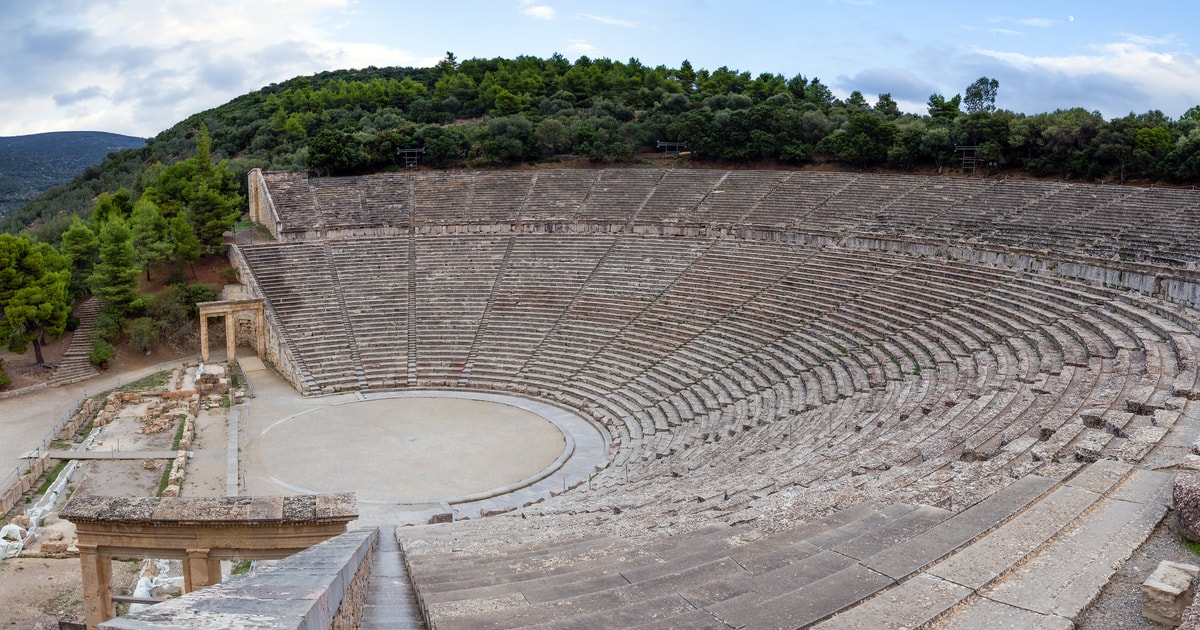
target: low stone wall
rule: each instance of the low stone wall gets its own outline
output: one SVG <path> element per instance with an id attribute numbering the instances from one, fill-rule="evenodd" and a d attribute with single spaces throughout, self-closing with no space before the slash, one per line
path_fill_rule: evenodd
<path id="1" fill-rule="evenodd" d="M 347 532 L 281 560 L 273 567 L 224 582 L 100 624 L 100 629 L 125 630 L 238 628 L 321 629 L 348 630 L 358 628 L 369 586 L 371 556 L 380 536 L 377 529 Z"/>
<path id="2" fill-rule="evenodd" d="M 8 512 L 19 503 L 23 501 L 23 495 L 31 490 L 36 482 L 47 469 L 48 454 L 44 452 L 39 457 L 29 460 L 27 469 L 19 475 L 10 474 L 5 481 L 5 487 L 0 488 L 0 517 Z"/>

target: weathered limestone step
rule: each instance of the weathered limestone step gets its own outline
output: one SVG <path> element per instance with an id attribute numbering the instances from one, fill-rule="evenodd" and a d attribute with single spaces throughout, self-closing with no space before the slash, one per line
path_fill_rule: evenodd
<path id="1" fill-rule="evenodd" d="M 1047 497 L 1001 527 L 928 570 L 932 574 L 974 588 L 979 588 L 999 577 L 1021 559 L 1034 552 L 1097 502 L 1133 469 L 1129 464 L 1107 460 L 1101 460 L 1083 468 L 1076 476 L 1067 481 Z"/>
<path id="2" fill-rule="evenodd" d="M 861 561 L 871 557 L 937 525 L 953 515 L 949 510 L 928 506 L 918 506 L 912 510 L 889 521 L 881 524 L 864 533 L 837 546 L 833 550 Z"/>
<path id="3" fill-rule="evenodd" d="M 731 560 L 726 559 L 634 584 L 626 583 L 620 586 L 583 594 L 576 594 L 569 588 L 562 592 L 556 592 L 552 586 L 540 591 L 523 591 L 522 597 L 492 598 L 436 604 L 430 607 L 435 617 L 441 614 L 467 609 L 486 609 L 490 602 L 503 601 L 503 607 L 472 615 L 473 621 L 480 627 L 518 627 L 551 623 L 567 624 L 575 617 L 586 617 L 596 612 L 628 607 L 646 602 L 658 601 L 681 595 L 692 606 L 700 606 L 723 600 L 749 591 L 751 587 L 750 574 Z"/>
<path id="4" fill-rule="evenodd" d="M 1055 485 L 1054 480 L 1036 475 L 1027 475 L 973 506 L 951 517 L 938 525 L 875 555 L 867 563 L 870 568 L 898 580 L 944 557 L 1000 523 L 1004 523 Z"/>
<path id="5" fill-rule="evenodd" d="M 892 579 L 855 563 L 848 567 L 776 597 L 766 598 L 755 591 L 705 608 L 722 621 L 734 627 L 757 628 L 788 628 L 803 627 L 823 619 L 892 584 Z"/>
<path id="6" fill-rule="evenodd" d="M 933 625 L 940 630 L 979 630 L 984 627 L 990 630 L 1075 630 L 1075 625 L 1070 619 L 1054 615 L 1047 615 L 982 598 L 975 598 L 963 609 L 955 611 L 954 615 Z"/>
<path id="7" fill-rule="evenodd" d="M 928 574 L 920 574 L 895 587 L 882 592 L 870 599 L 815 626 L 827 630 L 902 630 L 916 628 L 938 616 L 972 594 L 972 589 Z M 981 628 L 994 626 L 986 624 L 977 627 Z"/>
<path id="8" fill-rule="evenodd" d="M 1005 579 L 981 591 L 981 595 L 990 599 L 1040 613 L 1074 619 L 1094 598 L 1111 576 L 1150 534 L 1165 515 L 1168 506 L 1162 501 L 1162 490 L 1169 485 L 1172 475 L 1160 472 L 1137 470 L 1120 493 L 1124 498 L 1108 498 L 1079 524 Z M 1134 502 L 1133 497 L 1146 497 L 1145 502 Z"/>
<path id="9" fill-rule="evenodd" d="M 370 587 L 363 611 L 361 630 L 417 630 L 425 627 L 421 617 L 397 541 L 393 532 L 385 528 L 380 530 L 378 543 L 372 558 Z"/>

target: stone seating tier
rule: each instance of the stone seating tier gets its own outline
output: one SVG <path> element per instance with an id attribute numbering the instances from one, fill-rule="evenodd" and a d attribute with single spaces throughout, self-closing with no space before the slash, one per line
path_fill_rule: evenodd
<path id="1" fill-rule="evenodd" d="M 1197 318 L 1191 310 L 1114 289 L 970 260 L 865 247 L 855 241 L 861 232 L 1051 247 L 1038 239 L 1050 229 L 1078 253 L 1148 247 L 1141 222 L 1117 225 L 1118 207 L 1152 206 L 1147 221 L 1168 221 L 1170 204 L 1194 209 L 1195 198 L 1179 191 L 834 173 L 610 170 L 403 174 L 356 185 L 370 211 L 390 203 L 408 232 L 238 248 L 296 367 L 299 386 L 308 394 L 429 387 L 493 389 L 570 406 L 607 428 L 613 440 L 610 461 L 584 484 L 508 515 L 450 527 L 454 548 L 471 550 L 481 567 L 511 562 L 504 539 L 554 554 L 555 544 L 584 545 L 586 558 L 560 557 L 529 591 L 463 576 L 455 597 L 417 586 L 433 627 L 584 626 L 615 606 L 631 617 L 660 610 L 662 626 L 742 617 L 751 625 L 798 612 L 796 593 L 750 575 L 722 573 L 731 557 L 707 526 L 724 522 L 767 556 L 781 552 L 767 542 L 823 515 L 875 514 L 853 538 L 909 518 L 904 503 L 939 517 L 889 542 L 947 536 L 942 527 L 980 506 L 1003 503 L 1007 487 L 1048 484 L 968 539 L 948 543 L 921 565 L 889 573 L 855 555 L 857 566 L 813 568 L 812 581 L 824 590 L 854 583 L 845 602 L 811 609 L 812 622 L 875 618 L 878 603 L 901 595 L 934 603 L 899 626 L 952 618 L 954 628 L 997 610 L 1020 622 L 1071 617 L 1078 599 L 1023 608 L 1018 600 L 1037 596 L 1037 579 L 1013 567 L 1082 550 L 1068 547 L 1076 529 L 1106 539 L 1145 535 L 1158 513 L 1156 474 L 1132 469 L 1181 418 L 1195 415 Z M 994 535 L 1045 497 L 1076 494 L 1075 480 L 1124 470 L 1075 514 L 1068 514 L 968 593 L 952 586 L 959 574 L 930 569 Z M 650 564 L 666 573 L 641 576 L 642 540 L 649 531 L 719 555 L 678 562 L 665 554 Z M 711 226 L 765 226 L 807 233 L 813 238 L 756 240 L 750 232 L 641 230 L 696 223 Z M 1124 517 L 1131 530 L 1115 533 L 1086 519 L 1093 513 Z M 604 540 L 615 561 L 572 536 L 587 531 Z M 410 563 L 443 534 L 435 527 L 409 550 Z M 1083 585 L 1108 575 L 1062 562 Z M 722 584 L 724 598 L 697 603 L 710 582 Z M 288 180 L 287 195 L 304 200 L 299 182 Z M 327 204 L 326 218 L 344 210 L 344 199 Z M 461 554 L 444 559 L 463 569 Z"/>

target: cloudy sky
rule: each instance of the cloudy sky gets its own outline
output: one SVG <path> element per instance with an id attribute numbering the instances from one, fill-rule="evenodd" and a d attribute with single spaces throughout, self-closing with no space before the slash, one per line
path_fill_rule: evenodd
<path id="1" fill-rule="evenodd" d="M 1028 114 L 1078 106 L 1101 111 L 1107 117 L 1158 109 L 1174 118 L 1200 102 L 1200 8 L 1190 0 L 1088 1 L 925 2 L 914 0 L 589 0 L 459 0 L 452 2 L 373 0 L 0 0 L 0 136 L 63 130 L 96 130 L 150 137 L 188 116 L 270 83 L 330 69 L 396 65 L 428 66 L 452 50 L 458 58 L 562 54 L 573 60 L 583 55 L 677 67 L 684 58 L 698 67 L 818 77 L 840 97 L 859 89 L 871 100 L 887 91 L 908 111 L 922 111 L 931 92 L 952 96 L 983 75 L 999 80 L 997 106 Z"/>

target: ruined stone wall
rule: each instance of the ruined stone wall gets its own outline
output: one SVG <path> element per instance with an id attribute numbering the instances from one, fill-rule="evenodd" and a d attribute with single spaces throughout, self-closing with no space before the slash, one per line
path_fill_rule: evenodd
<path id="1" fill-rule="evenodd" d="M 247 182 L 248 188 L 248 200 L 249 214 L 251 221 L 263 225 L 277 240 L 282 225 L 270 194 L 261 169 L 255 168 L 250 171 Z"/>
<path id="2" fill-rule="evenodd" d="M 9 475 L 10 482 L 4 487 L 0 489 L 0 515 L 4 514 L 23 501 L 23 495 L 32 489 L 34 484 L 47 469 L 48 453 L 42 452 L 41 456 L 28 461 L 29 468 L 18 476 L 14 473 Z"/>
<path id="3" fill-rule="evenodd" d="M 254 348 L 257 342 L 257 317 L 253 311 L 246 310 L 233 313 L 235 323 L 235 344 L 248 347 Z M 242 284 L 225 285 L 220 296 L 221 301 L 234 301 L 258 298 L 248 285 Z M 246 275 L 244 271 L 235 265 L 233 266 L 238 270 L 240 279 Z M 235 255 L 231 252 L 230 259 L 232 264 Z"/>
<path id="4" fill-rule="evenodd" d="M 352 531 L 332 538 L 279 561 L 274 568 L 232 579 L 100 624 L 99 628 L 109 630 L 152 630 L 161 628 L 200 630 L 218 627 L 325 628 L 343 630 L 358 629 L 369 585 L 372 553 L 378 542 L 378 529 Z"/>

